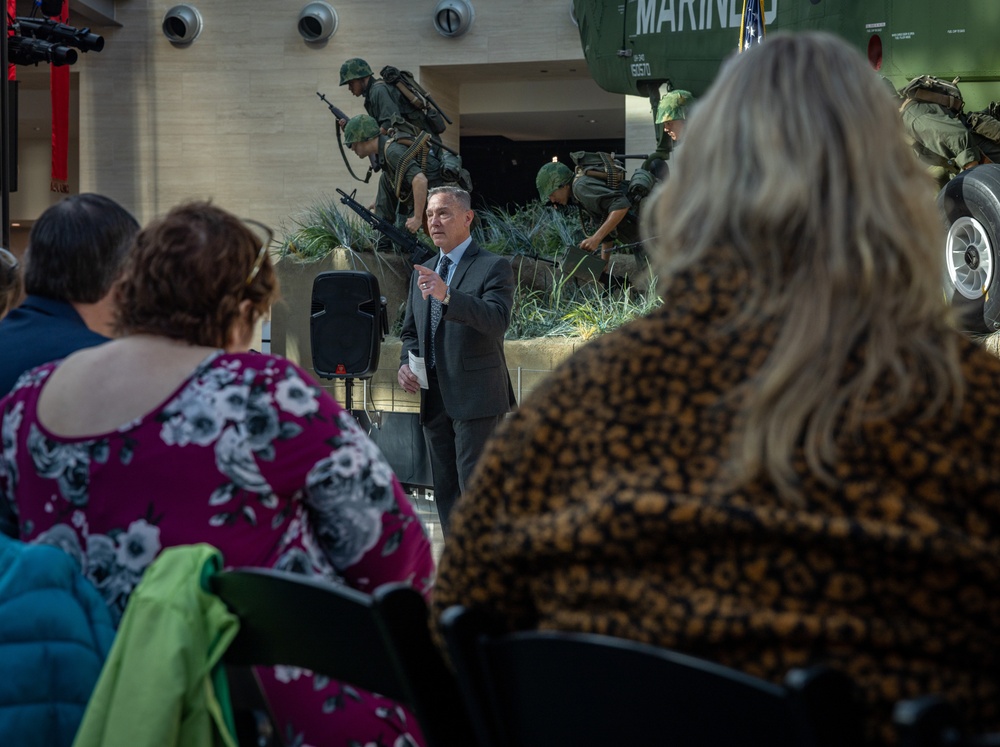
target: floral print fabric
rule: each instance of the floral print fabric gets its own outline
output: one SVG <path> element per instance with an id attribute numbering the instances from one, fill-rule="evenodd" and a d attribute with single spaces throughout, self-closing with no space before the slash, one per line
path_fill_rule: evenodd
<path id="1" fill-rule="evenodd" d="M 406 581 L 427 594 L 433 573 L 429 540 L 386 460 L 354 421 L 297 366 L 279 357 L 257 354 L 224 354 L 213 354 L 159 408 L 113 432 L 69 439 L 50 433 L 37 419 L 37 403 L 42 387 L 57 364 L 50 364 L 23 375 L 14 391 L 0 403 L 0 529 L 14 537 L 60 547 L 75 558 L 102 595 L 117 622 L 133 589 L 162 547 L 205 541 L 221 549 L 227 565 L 268 567 L 320 577 L 368 592 L 388 581 Z M 382 742 L 403 745 L 421 741 L 412 718 L 391 701 L 299 671 L 286 668 L 260 673 L 289 741 L 301 745 Z"/>

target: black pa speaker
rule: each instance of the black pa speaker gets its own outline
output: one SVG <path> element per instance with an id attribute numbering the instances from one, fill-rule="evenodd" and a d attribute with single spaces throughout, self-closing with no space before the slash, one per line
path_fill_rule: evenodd
<path id="1" fill-rule="evenodd" d="M 314 280 L 311 303 L 310 334 L 313 368 L 321 378 L 370 378 L 378 368 L 381 343 L 387 330 L 386 299 L 380 295 L 377 278 L 370 273 L 359 271 L 329 271 L 318 274 Z"/>

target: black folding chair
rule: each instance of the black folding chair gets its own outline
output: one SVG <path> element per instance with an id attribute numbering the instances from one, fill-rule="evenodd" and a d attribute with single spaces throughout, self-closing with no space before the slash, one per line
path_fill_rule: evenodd
<path id="1" fill-rule="evenodd" d="M 863 744 L 860 711 L 850 679 L 826 667 L 792 671 L 781 686 L 702 659 L 637 642 L 597 635 L 542 631 L 497 635 L 480 612 L 452 606 L 441 619 L 448 650 L 475 726 L 480 747 L 542 747 L 552 745 L 609 745 L 662 744 L 674 747 L 716 747 L 723 744 L 744 747 L 820 747 Z"/>
<path id="2" fill-rule="evenodd" d="M 899 747 L 1000 747 L 1000 733 L 993 733 L 974 735 L 966 734 L 958 710 L 943 697 L 935 695 L 899 701 L 894 707 L 893 719 L 899 738 Z"/>
<path id="3" fill-rule="evenodd" d="M 430 636 L 427 608 L 421 594 L 405 584 L 390 584 L 380 587 L 371 596 L 352 589 L 295 574 L 263 569 L 241 569 L 217 573 L 211 580 L 212 589 L 240 619 L 240 631 L 223 658 L 227 667 L 288 665 L 305 668 L 388 697 L 408 706 L 415 714 L 430 747 L 448 747 L 473 744 L 473 734 L 457 684 Z M 235 689 L 246 693 L 246 689 L 238 684 Z"/>

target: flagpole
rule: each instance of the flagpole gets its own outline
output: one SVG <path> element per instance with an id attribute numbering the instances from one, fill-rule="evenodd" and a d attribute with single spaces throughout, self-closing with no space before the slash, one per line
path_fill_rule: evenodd
<path id="1" fill-rule="evenodd" d="M 3 12 L 4 20 L 2 34 L 0 38 L 0 57 L 2 61 L 4 73 L 2 90 L 0 90 L 0 214 L 2 214 L 2 227 L 0 227 L 0 246 L 9 250 L 10 246 L 10 153 L 9 112 L 10 108 L 9 91 L 10 64 L 8 60 L 8 28 L 9 20 L 8 16 L 9 4 L 5 2 Z"/>
<path id="2" fill-rule="evenodd" d="M 744 51 L 744 43 L 746 31 L 745 27 L 747 19 L 746 12 L 748 0 L 744 0 L 741 15 L 740 33 L 737 50 L 740 52 Z"/>

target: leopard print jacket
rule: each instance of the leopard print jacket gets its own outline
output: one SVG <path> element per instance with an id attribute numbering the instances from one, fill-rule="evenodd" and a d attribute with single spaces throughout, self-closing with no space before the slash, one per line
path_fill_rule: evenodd
<path id="1" fill-rule="evenodd" d="M 791 508 L 764 479 L 721 494 L 715 485 L 726 458 L 734 412 L 729 392 L 761 366 L 769 346 L 767 331 L 727 333 L 720 321 L 738 286 L 694 273 L 678 278 L 655 313 L 590 343 L 564 364 L 498 429 L 454 513 L 433 596 L 436 617 L 450 605 L 485 606 L 513 629 L 553 629 L 599 633 L 647 642 L 695 654 L 776 682 L 791 668 L 826 662 L 845 671 L 856 681 L 870 705 L 869 729 L 882 741 L 894 741 L 889 724 L 892 703 L 901 698 L 942 692 L 959 704 L 971 727 L 1000 728 L 1000 361 L 965 338 L 959 342 L 968 389 L 957 421 L 952 410 L 921 420 L 911 415 L 869 423 L 860 433 L 840 438 L 835 488 L 812 478 L 800 454 L 795 460 L 805 504 Z"/>

